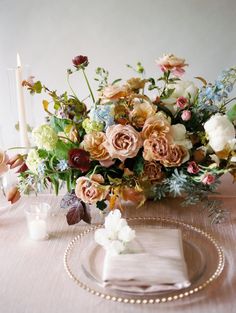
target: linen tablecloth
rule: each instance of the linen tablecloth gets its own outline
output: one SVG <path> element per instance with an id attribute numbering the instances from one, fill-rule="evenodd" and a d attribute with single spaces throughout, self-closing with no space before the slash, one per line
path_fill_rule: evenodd
<path id="1" fill-rule="evenodd" d="M 35 198 L 30 196 L 21 201 L 16 208 L 0 216 L 0 313 L 7 313 L 85 313 L 99 312 L 108 313 L 157 312 L 170 312 L 209 313 L 236 312 L 236 250 L 235 246 L 236 240 L 236 185 L 231 184 L 232 178 L 226 175 L 220 188 L 221 195 L 216 196 L 224 201 L 224 206 L 231 213 L 226 223 L 219 225 L 211 225 L 210 221 L 204 213 L 197 207 L 182 208 L 179 204 L 180 199 L 166 199 L 158 203 L 147 202 L 142 208 L 129 210 L 129 217 L 138 216 L 166 216 L 184 221 L 195 225 L 212 234 L 222 246 L 226 257 L 226 265 L 222 276 L 206 289 L 192 296 L 173 302 L 160 304 L 136 305 L 121 303 L 114 303 L 92 295 L 81 289 L 72 281 L 64 270 L 63 261 L 64 252 L 70 240 L 74 238 L 87 225 L 83 224 L 72 226 L 68 226 L 65 219 L 64 212 L 60 210 L 54 217 L 52 235 L 49 241 L 34 242 L 29 239 L 22 205 L 28 205 Z M 55 211 L 59 208 L 60 197 L 45 194 L 41 199 L 50 203 Z"/>

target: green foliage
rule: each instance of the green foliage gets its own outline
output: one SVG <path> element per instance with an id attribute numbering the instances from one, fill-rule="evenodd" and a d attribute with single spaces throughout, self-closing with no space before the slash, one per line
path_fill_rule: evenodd
<path id="1" fill-rule="evenodd" d="M 32 87 L 32 90 L 36 93 L 40 94 L 42 91 L 43 87 L 40 81 L 37 81 L 37 83 L 36 81 Z"/>
<path id="2" fill-rule="evenodd" d="M 142 174 L 144 166 L 144 160 L 142 156 L 143 155 L 139 155 L 135 158 L 133 170 L 136 175 L 139 176 Z"/>
<path id="3" fill-rule="evenodd" d="M 96 204 L 97 208 L 102 211 L 106 209 L 107 205 L 105 200 L 101 200 L 103 201 L 98 201 Z"/>
<path id="4" fill-rule="evenodd" d="M 227 116 L 231 122 L 232 122 L 236 121 L 236 104 L 234 104 L 227 112 Z"/>
<path id="5" fill-rule="evenodd" d="M 60 132 L 64 132 L 64 131 L 67 126 L 72 124 L 72 121 L 67 119 L 62 119 L 55 116 L 52 116 L 50 122 L 50 123 L 52 127 L 57 133 Z"/>
<path id="6" fill-rule="evenodd" d="M 54 152 L 55 156 L 59 159 L 67 159 L 68 157 L 68 151 L 76 146 L 74 145 L 76 144 L 74 144 L 70 142 L 66 142 L 66 143 L 60 140 L 58 140 L 58 141 L 55 148 Z"/>

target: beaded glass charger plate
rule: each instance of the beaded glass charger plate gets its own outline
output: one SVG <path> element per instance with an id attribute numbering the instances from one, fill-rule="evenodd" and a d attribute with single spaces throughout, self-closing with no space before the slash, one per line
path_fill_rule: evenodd
<path id="1" fill-rule="evenodd" d="M 162 303 L 177 300 L 194 294 L 202 290 L 215 281 L 222 271 L 224 266 L 224 256 L 221 248 L 213 237 L 200 229 L 188 224 L 173 219 L 154 217 L 152 218 L 142 217 L 128 219 L 129 225 L 138 232 L 142 227 L 173 228 L 177 228 L 181 229 L 183 238 L 183 244 L 184 254 L 187 265 L 189 277 L 191 284 L 189 287 L 178 290 L 170 291 L 164 291 L 153 293 L 148 293 L 142 294 L 138 293 L 112 290 L 108 288 L 103 288 L 102 283 L 102 272 L 104 255 L 104 250 L 94 242 L 94 233 L 96 229 L 102 227 L 102 225 L 90 227 L 81 233 L 70 242 L 65 252 L 64 259 L 65 268 L 69 276 L 81 287 L 91 293 L 105 299 L 119 302 L 140 304 L 155 303 Z"/>

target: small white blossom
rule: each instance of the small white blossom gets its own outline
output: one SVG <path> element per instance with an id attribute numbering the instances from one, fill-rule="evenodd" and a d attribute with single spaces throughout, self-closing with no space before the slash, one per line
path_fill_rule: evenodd
<path id="1" fill-rule="evenodd" d="M 128 242 L 132 241 L 135 237 L 135 231 L 131 229 L 128 225 L 126 220 L 121 217 L 121 213 L 118 209 L 113 211 L 111 211 L 105 219 L 105 223 L 104 224 L 105 228 L 96 230 L 95 235 L 95 240 L 98 244 L 103 246 L 106 251 L 111 255 L 115 255 L 119 254 L 124 251 Z"/>

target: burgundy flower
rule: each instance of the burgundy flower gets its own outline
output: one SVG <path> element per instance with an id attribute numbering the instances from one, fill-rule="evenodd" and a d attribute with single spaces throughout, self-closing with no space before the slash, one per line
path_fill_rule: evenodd
<path id="1" fill-rule="evenodd" d="M 80 55 L 78 56 L 77 56 L 72 59 L 72 64 L 73 62 L 74 66 L 78 68 L 78 67 L 82 66 L 86 67 L 88 64 L 88 57 L 86 56 Z"/>
<path id="2" fill-rule="evenodd" d="M 71 149 L 68 153 L 68 163 L 70 167 L 79 169 L 83 172 L 85 172 L 89 170 L 90 166 L 90 162 L 89 153 L 82 149 L 74 148 L 75 149 Z"/>

